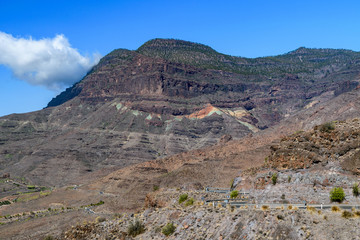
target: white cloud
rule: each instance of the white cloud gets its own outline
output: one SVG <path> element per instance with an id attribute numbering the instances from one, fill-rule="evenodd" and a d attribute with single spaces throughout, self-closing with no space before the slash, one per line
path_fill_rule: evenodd
<path id="1" fill-rule="evenodd" d="M 30 37 L 29 39 L 21 38 L 16 38 L 9 34 L 0 31 L 0 63 L 9 67 L 12 71 L 15 77 L 34 85 L 41 85 L 54 90 L 58 90 L 63 87 L 68 86 L 78 81 L 100 60 L 100 54 L 94 54 L 92 58 L 86 56 L 82 56 L 76 49 L 72 48 L 67 38 L 63 35 L 58 35 L 51 39 L 49 38 L 38 40 L 34 40 Z"/>

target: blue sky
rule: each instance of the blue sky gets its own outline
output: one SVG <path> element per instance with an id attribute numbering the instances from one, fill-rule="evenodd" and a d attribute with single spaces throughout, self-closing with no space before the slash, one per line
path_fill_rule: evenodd
<path id="1" fill-rule="evenodd" d="M 96 54 L 104 55 L 117 48 L 137 49 L 141 44 L 153 38 L 174 38 L 192 41 L 208 45 L 220 52 L 236 56 L 256 57 L 282 54 L 302 46 L 320 48 L 342 48 L 360 51 L 360 34 L 359 1 L 310 1 L 304 0 L 300 1 L 252 0 L 222 1 L 201 0 L 193 1 L 142 1 L 138 0 L 98 1 L 87 0 L 65 1 L 48 1 L 36 0 L 32 1 L 0 0 L 0 32 L 7 41 L 0 40 L 0 116 L 12 113 L 18 113 L 38 110 L 44 107 L 58 93 L 73 82 L 96 60 Z M 30 40 L 35 43 L 43 38 L 44 52 L 57 39 L 62 41 L 67 50 L 66 55 L 58 54 L 58 59 L 68 57 L 75 61 L 86 61 L 74 70 L 73 79 L 65 74 L 70 69 L 55 61 L 51 67 L 42 62 L 38 69 L 45 69 L 44 78 L 37 78 L 32 75 L 37 71 L 36 61 L 26 65 L 19 64 L 18 58 L 24 59 L 22 48 L 16 46 L 12 53 L 8 44 L 19 39 Z M 10 57 L 2 57 L 4 50 Z M 29 45 L 24 51 L 36 45 Z M 33 53 L 33 60 L 39 54 Z M 50 54 L 46 59 L 55 54 Z"/>

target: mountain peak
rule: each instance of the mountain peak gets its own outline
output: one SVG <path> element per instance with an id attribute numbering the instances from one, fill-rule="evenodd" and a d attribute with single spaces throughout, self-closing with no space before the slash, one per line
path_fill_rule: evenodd
<path id="1" fill-rule="evenodd" d="M 216 51 L 210 47 L 205 45 L 188 41 L 181 40 L 175 39 L 165 39 L 157 38 L 148 41 L 138 48 L 137 51 L 143 54 L 148 54 L 152 52 L 156 53 L 168 50 L 175 51 L 188 51 L 203 52 L 207 52 L 216 53 Z"/>
<path id="2" fill-rule="evenodd" d="M 289 52 L 288 54 L 293 55 L 297 55 L 316 54 L 324 54 L 330 56 L 334 54 L 348 54 L 355 53 L 354 51 L 343 49 L 322 48 L 307 48 L 302 46 L 294 50 Z"/>

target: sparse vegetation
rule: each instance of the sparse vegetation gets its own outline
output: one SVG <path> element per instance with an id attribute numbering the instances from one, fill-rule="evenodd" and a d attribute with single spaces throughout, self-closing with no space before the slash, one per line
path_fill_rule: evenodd
<path id="1" fill-rule="evenodd" d="M 162 232 L 165 236 L 169 236 L 173 234 L 174 233 L 176 228 L 173 223 L 168 223 L 167 225 L 162 228 Z"/>
<path id="2" fill-rule="evenodd" d="M 352 212 L 351 212 L 344 210 L 342 213 L 342 217 L 346 218 L 347 219 L 355 216 L 354 215 Z"/>
<path id="3" fill-rule="evenodd" d="M 341 203 L 345 198 L 345 194 L 343 188 L 339 187 L 338 187 L 333 188 L 330 192 L 330 200 L 333 202 L 337 202 Z"/>
<path id="4" fill-rule="evenodd" d="M 106 218 L 104 217 L 100 217 L 100 216 L 96 218 L 96 222 L 98 223 L 106 221 Z"/>
<path id="5" fill-rule="evenodd" d="M 315 207 L 307 206 L 307 211 L 308 211 L 312 213 L 316 213 L 317 212 Z"/>
<path id="6" fill-rule="evenodd" d="M 194 204 L 194 200 L 195 199 L 191 198 L 190 199 L 186 201 L 185 206 L 190 206 Z"/>
<path id="7" fill-rule="evenodd" d="M 337 206 L 332 206 L 331 209 L 333 212 L 339 212 L 340 210 L 341 209 Z"/>
<path id="8" fill-rule="evenodd" d="M 237 198 L 239 193 L 238 192 L 237 190 L 233 190 L 230 194 L 230 198 L 235 199 L 233 198 Z"/>
<path id="9" fill-rule="evenodd" d="M 45 237 L 44 240 L 54 240 L 55 238 L 53 236 L 49 235 Z"/>
<path id="10" fill-rule="evenodd" d="M 131 236 L 134 237 L 145 232 L 145 227 L 143 223 L 137 219 L 133 222 L 129 224 L 131 225 L 129 225 L 127 233 Z"/>
<path id="11" fill-rule="evenodd" d="M 269 206 L 265 205 L 264 205 L 260 208 L 264 211 L 265 211 L 269 210 Z"/>
<path id="12" fill-rule="evenodd" d="M 154 192 L 159 190 L 159 186 L 158 185 L 154 185 L 153 188 L 153 190 Z"/>
<path id="13" fill-rule="evenodd" d="M 328 133 L 335 129 L 335 124 L 331 122 L 329 122 L 322 124 L 320 127 L 320 131 L 322 132 L 326 132 Z"/>
<path id="14" fill-rule="evenodd" d="M 276 185 L 278 176 L 277 173 L 273 173 L 272 177 L 271 178 L 272 184 L 275 185 Z"/>
<path id="15" fill-rule="evenodd" d="M 93 203 L 86 205 L 82 205 L 81 208 L 95 206 L 99 206 L 104 204 L 104 201 L 101 200 L 97 203 Z"/>
<path id="16" fill-rule="evenodd" d="M 35 186 L 33 185 L 27 185 L 27 188 L 30 189 L 35 189 Z"/>
<path id="17" fill-rule="evenodd" d="M 12 203 L 10 201 L 6 200 L 4 201 L 2 201 L 0 202 L 0 206 L 5 205 L 9 205 Z"/>
<path id="18" fill-rule="evenodd" d="M 188 196 L 187 194 L 181 194 L 178 201 L 179 203 L 180 204 L 187 200 Z"/>
<path id="19" fill-rule="evenodd" d="M 292 178 L 289 174 L 288 179 L 288 183 L 290 183 Z"/>
<path id="20" fill-rule="evenodd" d="M 232 179 L 230 183 L 230 189 L 233 189 L 234 187 L 234 183 L 235 179 Z"/>
<path id="21" fill-rule="evenodd" d="M 359 192 L 359 185 L 356 183 L 354 183 L 352 188 L 352 192 L 355 197 L 358 197 L 360 193 Z"/>

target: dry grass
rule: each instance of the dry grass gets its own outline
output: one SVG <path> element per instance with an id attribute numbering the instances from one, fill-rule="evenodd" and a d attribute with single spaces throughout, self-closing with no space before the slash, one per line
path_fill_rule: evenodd
<path id="1" fill-rule="evenodd" d="M 345 211 L 342 212 L 342 217 L 348 219 L 354 217 L 355 215 L 351 212 L 345 210 Z"/>
<path id="2" fill-rule="evenodd" d="M 293 208 L 292 204 L 291 206 L 290 204 L 287 209 L 290 210 L 294 209 Z"/>
<path id="3" fill-rule="evenodd" d="M 360 211 L 354 211 L 354 216 L 359 217 L 360 217 Z"/>
<path id="4" fill-rule="evenodd" d="M 265 205 L 262 205 L 261 209 L 264 211 L 266 211 L 270 209 L 269 206 Z"/>
<path id="5" fill-rule="evenodd" d="M 309 211 L 311 213 L 316 213 L 317 211 L 315 207 L 313 207 L 307 206 L 307 211 Z"/>
<path id="6" fill-rule="evenodd" d="M 340 210 L 341 209 L 337 206 L 332 206 L 331 209 L 333 212 L 339 212 Z"/>

